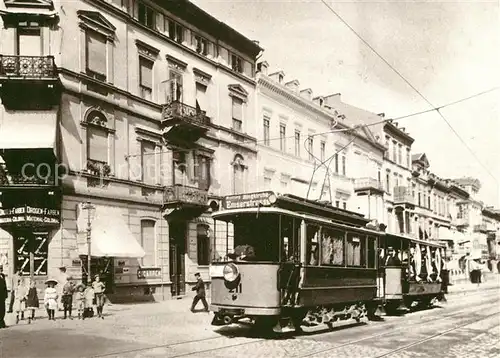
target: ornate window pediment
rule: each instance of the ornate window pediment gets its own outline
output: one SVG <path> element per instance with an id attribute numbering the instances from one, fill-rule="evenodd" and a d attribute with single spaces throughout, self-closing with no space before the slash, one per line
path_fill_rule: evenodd
<path id="1" fill-rule="evenodd" d="M 105 33 L 109 36 L 114 35 L 116 27 L 103 16 L 99 12 L 82 10 L 78 10 L 77 13 L 80 20 L 86 25 Z"/>
<path id="2" fill-rule="evenodd" d="M 229 91 L 233 92 L 240 95 L 241 96 L 246 97 L 248 96 L 248 92 L 242 86 L 238 84 L 229 84 L 228 87 Z"/>
<path id="3" fill-rule="evenodd" d="M 55 9 L 54 8 L 53 3 L 51 0 L 4 0 L 4 5 L 5 3 L 6 8 L 11 8 L 15 7 L 22 8 L 47 8 L 51 10 Z"/>

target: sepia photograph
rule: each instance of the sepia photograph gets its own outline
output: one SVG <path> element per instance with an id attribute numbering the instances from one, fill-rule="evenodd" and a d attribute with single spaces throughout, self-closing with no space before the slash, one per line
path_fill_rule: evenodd
<path id="1" fill-rule="evenodd" d="M 172 358 L 181 357 L 344 358 L 492 358 L 500 356 L 500 2 L 496 0 L 0 0 L 0 358 Z"/>

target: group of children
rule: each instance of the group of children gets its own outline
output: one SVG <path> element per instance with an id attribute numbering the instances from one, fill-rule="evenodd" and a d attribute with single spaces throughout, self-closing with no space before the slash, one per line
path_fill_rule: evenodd
<path id="1" fill-rule="evenodd" d="M 78 319 L 84 319 L 93 315 L 93 306 L 95 301 L 98 317 L 103 319 L 102 313 L 105 299 L 104 291 L 105 287 L 104 283 L 100 281 L 99 275 L 96 275 L 94 281 L 86 287 L 83 283 L 75 285 L 70 276 L 62 288 L 61 300 L 64 311 L 64 319 L 68 318 L 72 319 L 73 297 L 75 301 L 78 314 Z M 28 316 L 28 323 L 35 319 L 35 312 L 39 307 L 39 300 L 35 282 L 29 279 L 20 278 L 14 293 L 14 305 L 13 309 L 16 315 L 16 324 L 19 323 L 19 319 L 24 319 L 24 315 L 25 311 L 31 311 L 31 315 Z M 59 293 L 56 289 L 57 281 L 50 279 L 46 281 L 47 287 L 44 292 L 44 306 L 47 312 L 49 320 L 55 320 L 55 313 L 58 308 Z"/>

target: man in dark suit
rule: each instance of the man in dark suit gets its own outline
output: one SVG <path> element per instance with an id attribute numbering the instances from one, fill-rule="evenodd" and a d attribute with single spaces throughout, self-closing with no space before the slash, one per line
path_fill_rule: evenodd
<path id="1" fill-rule="evenodd" d="M 208 304 L 206 300 L 205 284 L 201 277 L 200 273 L 196 273 L 195 276 L 197 280 L 197 281 L 196 285 L 192 288 L 192 290 L 197 292 L 193 300 L 191 308 L 191 311 L 194 312 L 195 308 L 195 307 L 200 300 L 204 306 L 205 311 L 208 312 Z"/>
<path id="2" fill-rule="evenodd" d="M 3 266 L 0 265 L 0 328 L 5 328 L 6 326 L 4 321 L 5 313 L 5 302 L 7 298 L 8 294 L 7 291 L 7 286 L 4 274 L 3 273 Z"/>

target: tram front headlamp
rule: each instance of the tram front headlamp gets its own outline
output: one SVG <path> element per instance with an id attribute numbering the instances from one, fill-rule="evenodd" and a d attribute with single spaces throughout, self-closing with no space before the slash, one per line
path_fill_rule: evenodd
<path id="1" fill-rule="evenodd" d="M 225 280 L 229 282 L 233 282 L 238 278 L 240 273 L 238 268 L 235 264 L 231 263 L 228 263 L 223 269 L 223 276 Z"/>

